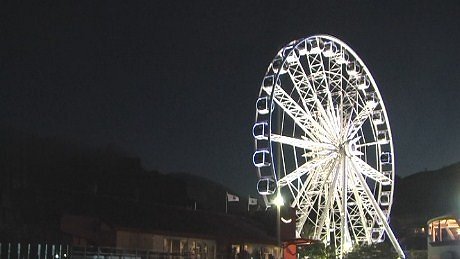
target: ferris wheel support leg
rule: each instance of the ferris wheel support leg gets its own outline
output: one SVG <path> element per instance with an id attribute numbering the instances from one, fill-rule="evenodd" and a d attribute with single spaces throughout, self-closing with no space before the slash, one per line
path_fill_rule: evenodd
<path id="1" fill-rule="evenodd" d="M 392 231 L 387 221 L 387 219 L 384 214 L 380 208 L 373 195 L 361 174 L 358 174 L 358 179 L 364 187 L 364 189 L 367 195 L 370 199 L 376 211 L 378 216 L 382 223 L 388 236 L 389 237 L 392 244 L 399 256 L 399 258 L 405 258 L 405 257 L 404 253 Z"/>
<path id="2" fill-rule="evenodd" d="M 348 218 L 347 211 L 347 177 L 345 160 L 346 156 L 344 152 L 342 155 L 341 161 L 342 165 L 342 197 L 342 211 L 343 215 L 341 217 L 341 241 L 340 248 L 341 246 L 339 258 L 343 258 L 343 256 L 347 251 L 346 250 L 347 240 L 348 242 L 346 233 L 348 229 L 347 222 L 347 216 Z"/>

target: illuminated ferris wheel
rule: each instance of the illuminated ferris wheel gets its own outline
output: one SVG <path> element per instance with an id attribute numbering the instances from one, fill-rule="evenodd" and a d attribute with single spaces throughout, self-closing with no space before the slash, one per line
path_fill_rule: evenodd
<path id="1" fill-rule="evenodd" d="M 271 206 L 275 197 L 283 197 L 296 212 L 296 237 L 317 239 L 333 247 L 340 258 L 356 244 L 368 244 L 382 242 L 386 233 L 399 255 L 404 259 L 404 255 L 388 223 L 393 200 L 394 180 L 394 155 L 391 131 L 385 107 L 375 81 L 366 66 L 351 48 L 341 41 L 333 37 L 325 35 L 318 35 L 291 42 L 280 50 L 270 64 L 264 77 L 256 104 L 256 113 L 253 133 L 255 140 L 255 152 L 252 158 L 259 177 L 257 187 L 267 206 Z"/>

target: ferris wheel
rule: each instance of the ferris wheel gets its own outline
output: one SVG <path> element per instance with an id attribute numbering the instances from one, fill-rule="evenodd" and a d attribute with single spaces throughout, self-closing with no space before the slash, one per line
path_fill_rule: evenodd
<path id="1" fill-rule="evenodd" d="M 353 50 L 343 42 L 334 37 L 325 35 L 317 35 L 291 42 L 280 50 L 270 64 L 263 79 L 256 105 L 255 123 L 253 127 L 253 135 L 255 139 L 255 152 L 253 156 L 253 162 L 257 169 L 259 179 L 257 187 L 267 206 L 271 206 L 276 197 L 283 197 L 296 212 L 296 237 L 320 240 L 333 247 L 340 259 L 357 244 L 368 244 L 382 242 L 387 235 L 401 258 L 405 257 L 389 225 L 389 216 L 393 202 L 394 180 L 395 172 L 392 136 L 386 110 L 376 83 L 366 66 Z"/>

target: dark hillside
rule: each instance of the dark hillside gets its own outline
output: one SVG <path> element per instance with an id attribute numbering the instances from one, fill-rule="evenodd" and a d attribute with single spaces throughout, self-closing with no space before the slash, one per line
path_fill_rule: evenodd
<path id="1" fill-rule="evenodd" d="M 139 159 L 135 157 L 131 157 L 113 147 L 99 148 L 81 147 L 67 141 L 59 139 L 42 138 L 20 132 L 16 130 L 2 128 L 0 132 L 0 176 L 2 180 L 0 184 L 0 238 L 7 239 L 46 239 L 51 240 L 59 238 L 59 223 L 62 213 L 100 214 L 101 210 L 118 209 L 124 209 L 115 205 L 121 202 L 125 204 L 134 203 L 147 208 L 156 204 L 164 204 L 185 207 L 190 205 L 190 200 L 187 195 L 185 182 L 167 175 L 157 172 L 144 170 Z"/>
<path id="2" fill-rule="evenodd" d="M 394 214 L 401 217 L 412 217 L 418 221 L 423 222 L 434 217 L 449 213 L 460 212 L 460 204 L 459 200 L 460 194 L 460 163 L 457 163 L 434 171 L 427 171 L 414 174 L 401 179 L 395 191 Z"/>

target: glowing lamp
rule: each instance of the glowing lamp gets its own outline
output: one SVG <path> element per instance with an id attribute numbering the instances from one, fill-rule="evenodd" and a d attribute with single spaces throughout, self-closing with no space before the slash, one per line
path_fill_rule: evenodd
<path id="1" fill-rule="evenodd" d="M 278 191 L 278 193 L 274 200 L 273 199 L 273 204 L 274 204 L 279 207 L 280 207 L 284 205 L 284 200 L 280 193 Z"/>

